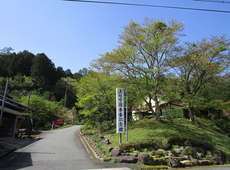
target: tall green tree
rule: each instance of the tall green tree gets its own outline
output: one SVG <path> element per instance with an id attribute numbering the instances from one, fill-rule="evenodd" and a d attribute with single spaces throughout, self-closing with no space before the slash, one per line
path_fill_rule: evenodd
<path id="1" fill-rule="evenodd" d="M 82 109 L 79 113 L 87 117 L 91 120 L 101 121 L 106 120 L 111 120 L 115 119 L 116 111 L 115 113 L 116 105 L 116 88 L 120 86 L 121 78 L 120 76 L 114 76 L 107 74 L 90 71 L 87 75 L 82 78 L 77 86 L 78 91 L 77 95 L 78 101 L 76 102 L 76 106 L 82 108 Z"/>
<path id="2" fill-rule="evenodd" d="M 76 93 L 77 95 L 77 83 L 76 79 L 74 79 L 70 77 L 63 77 L 59 80 L 58 80 L 55 86 L 55 94 L 57 101 L 61 102 L 61 104 L 70 109 L 75 106 L 75 103 L 77 99 Z"/>
<path id="3" fill-rule="evenodd" d="M 36 84 L 40 86 L 44 85 L 48 87 L 47 85 L 55 85 L 55 84 L 57 81 L 56 73 L 56 69 L 54 63 L 43 53 L 39 54 L 37 54 L 33 61 L 33 65 L 31 69 L 31 76 L 35 81 Z"/>
<path id="4" fill-rule="evenodd" d="M 191 122 L 194 122 L 194 109 L 199 108 L 203 106 L 209 102 L 205 93 L 211 93 L 211 86 L 214 86 L 219 78 L 228 68 L 230 63 L 230 59 L 229 50 L 230 42 L 225 35 L 221 36 L 222 37 L 213 36 L 209 39 L 205 38 L 200 41 L 194 42 L 186 42 L 184 46 L 178 49 L 177 54 L 172 57 L 169 61 L 169 65 L 174 69 L 174 73 L 178 78 L 177 84 L 180 90 L 181 98 L 183 102 L 184 106 L 188 108 L 190 112 L 190 118 Z"/>
<path id="5" fill-rule="evenodd" d="M 146 18 L 142 24 L 131 21 L 128 26 L 124 27 L 124 31 L 119 36 L 119 40 L 120 46 L 119 46 L 111 52 L 108 52 L 104 54 L 98 59 L 92 62 L 92 66 L 95 68 L 101 69 L 112 72 L 118 72 L 123 74 L 126 79 L 127 83 L 135 85 L 136 90 L 139 94 L 140 98 L 145 101 L 149 109 L 152 113 L 155 118 L 158 119 L 160 114 L 159 102 L 157 94 L 161 91 L 162 79 L 162 75 L 167 71 L 166 62 L 173 52 L 174 47 L 177 45 L 180 36 L 183 35 L 179 33 L 184 30 L 184 24 L 180 23 L 175 20 L 171 20 L 168 24 L 160 20 L 154 20 Z M 152 105 L 152 101 L 155 101 L 155 105 L 156 109 L 154 110 Z"/>

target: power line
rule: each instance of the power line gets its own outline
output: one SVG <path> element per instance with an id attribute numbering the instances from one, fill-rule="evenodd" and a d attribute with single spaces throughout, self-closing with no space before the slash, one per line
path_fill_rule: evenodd
<path id="1" fill-rule="evenodd" d="M 115 2 L 99 1 L 82 0 L 64 0 L 66 1 L 70 1 L 81 2 L 90 3 L 105 4 L 118 5 L 135 6 L 149 7 L 162 8 L 180 9 L 185 10 L 189 10 L 202 11 L 213 12 L 226 13 L 230 13 L 230 11 L 220 10 L 207 9 L 195 8 L 180 7 L 172 6 L 164 6 L 158 5 L 142 4 L 126 3 Z"/>
<path id="2" fill-rule="evenodd" d="M 218 3 L 225 3 L 230 4 L 230 1 L 223 1 L 209 0 L 192 0 L 195 1 L 207 2 Z"/>

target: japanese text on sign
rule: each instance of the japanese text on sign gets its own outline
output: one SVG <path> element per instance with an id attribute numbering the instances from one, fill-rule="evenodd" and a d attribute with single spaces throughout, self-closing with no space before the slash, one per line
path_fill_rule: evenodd
<path id="1" fill-rule="evenodd" d="M 122 88 L 116 88 L 116 123 L 117 133 L 124 133 L 124 92 Z"/>

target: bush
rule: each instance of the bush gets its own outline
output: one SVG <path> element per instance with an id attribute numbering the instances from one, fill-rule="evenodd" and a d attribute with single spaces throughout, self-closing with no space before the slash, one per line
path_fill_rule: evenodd
<path id="1" fill-rule="evenodd" d="M 193 155 L 193 149 L 191 148 L 185 148 L 182 152 L 183 155 Z"/>
<path id="2" fill-rule="evenodd" d="M 108 162 L 111 163 L 116 163 L 118 162 L 114 159 L 112 159 Z"/>
<path id="3" fill-rule="evenodd" d="M 179 118 L 187 118 L 185 119 L 189 118 L 188 112 L 189 113 L 187 109 L 182 108 L 178 108 L 176 109 L 172 109 L 165 111 L 163 111 L 162 117 L 163 115 L 166 119 Z"/>

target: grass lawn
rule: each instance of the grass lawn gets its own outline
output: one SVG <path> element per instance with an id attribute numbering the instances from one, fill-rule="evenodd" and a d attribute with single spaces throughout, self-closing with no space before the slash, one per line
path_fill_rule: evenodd
<path id="1" fill-rule="evenodd" d="M 209 150 L 215 152 L 221 151 L 226 154 L 230 154 L 230 137 L 227 136 L 214 131 L 215 127 L 213 125 L 209 125 L 205 124 L 206 125 L 191 124 L 189 120 L 184 119 L 180 120 L 174 120 L 172 121 L 168 120 L 164 120 L 161 122 L 157 122 L 152 119 L 145 119 L 138 121 L 134 122 L 130 122 L 128 128 L 128 143 L 126 140 L 126 133 L 122 134 L 122 144 L 124 148 L 132 148 L 139 147 L 144 148 L 149 146 L 154 147 L 158 147 L 165 149 L 170 145 L 174 144 L 188 140 L 196 147 L 201 147 L 205 149 L 205 150 Z M 109 139 L 111 143 L 107 147 L 111 146 L 112 147 L 119 147 L 119 134 L 116 133 L 116 128 L 104 133 L 105 138 Z M 114 134 L 113 138 L 110 134 Z"/>

